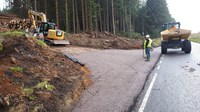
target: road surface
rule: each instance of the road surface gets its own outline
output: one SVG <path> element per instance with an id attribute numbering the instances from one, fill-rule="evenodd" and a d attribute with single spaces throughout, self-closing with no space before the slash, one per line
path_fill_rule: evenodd
<path id="1" fill-rule="evenodd" d="M 151 61 L 147 63 L 143 57 L 143 50 L 97 50 L 93 49 L 73 48 L 66 48 L 61 50 L 62 52 L 71 55 L 76 58 L 80 61 L 86 64 L 86 65 L 91 71 L 91 76 L 93 83 L 88 89 L 84 91 L 80 100 L 74 108 L 73 112 L 123 112 L 127 111 L 131 108 L 134 103 L 136 98 L 142 90 L 145 83 L 147 77 L 157 62 L 160 56 L 160 48 L 155 48 L 151 53 Z"/>
<path id="2" fill-rule="evenodd" d="M 138 102 L 139 102 L 133 111 L 146 112 L 199 112 L 200 110 L 200 66 L 196 63 L 200 63 L 200 44 L 192 43 L 192 50 L 191 54 L 185 54 L 181 52 L 178 50 L 169 50 L 168 54 L 162 55 L 159 62 L 155 68 L 151 75 L 152 76 L 148 82 L 145 92 L 141 96 Z M 150 90 L 150 94 L 148 95 L 149 91 L 147 90 Z M 153 82 L 154 80 L 155 78 L 155 82 Z M 151 89 L 151 85 L 153 85 L 152 87 Z"/>

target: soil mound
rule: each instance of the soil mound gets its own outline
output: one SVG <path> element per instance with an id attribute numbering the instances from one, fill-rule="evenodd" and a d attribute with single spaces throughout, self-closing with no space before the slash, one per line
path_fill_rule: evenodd
<path id="1" fill-rule="evenodd" d="M 122 37 L 115 35 L 112 34 L 107 32 L 88 32 L 84 33 L 83 33 L 71 35 L 66 38 L 70 41 L 70 43 L 71 45 L 83 47 L 87 47 L 101 49 L 141 49 L 142 47 L 142 40 L 129 39 L 129 38 Z"/>
<path id="2" fill-rule="evenodd" d="M 0 53 L 0 111 L 2 112 L 6 111 L 13 112 L 28 112 L 32 111 L 37 112 L 57 112 L 61 111 L 65 112 L 70 111 L 74 108 L 73 107 L 78 100 L 84 88 L 85 88 L 91 84 L 91 80 L 89 78 L 90 71 L 85 67 L 79 65 L 64 57 L 62 53 L 50 50 L 45 44 L 41 43 L 34 38 L 22 36 L 18 37 L 8 37 L 4 38 L 2 44 L 4 49 Z"/>

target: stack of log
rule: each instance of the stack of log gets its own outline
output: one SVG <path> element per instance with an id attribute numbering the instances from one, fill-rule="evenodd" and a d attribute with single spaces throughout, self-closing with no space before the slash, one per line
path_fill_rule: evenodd
<path id="1" fill-rule="evenodd" d="M 9 28 L 12 29 L 26 29 L 26 28 L 30 29 L 31 25 L 31 23 L 30 19 L 20 19 L 16 18 L 12 20 L 11 20 L 8 25 Z"/>
<path id="2" fill-rule="evenodd" d="M 6 27 L 10 29 L 23 29 L 30 28 L 31 27 L 31 23 L 30 19 L 21 19 L 17 18 L 17 16 L 13 14 L 4 14 L 0 13 L 0 27 Z"/>

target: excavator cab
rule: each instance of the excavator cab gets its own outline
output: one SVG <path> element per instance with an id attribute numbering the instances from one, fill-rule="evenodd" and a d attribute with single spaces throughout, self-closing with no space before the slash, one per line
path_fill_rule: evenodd
<path id="1" fill-rule="evenodd" d="M 55 24 L 54 23 L 46 22 L 42 22 L 42 24 L 41 24 L 39 33 L 43 33 L 44 36 L 47 36 L 48 34 L 48 30 L 50 29 L 55 30 Z"/>
<path id="2" fill-rule="evenodd" d="M 39 33 L 42 33 L 46 39 L 57 40 L 64 40 L 64 31 L 56 29 L 55 24 L 56 23 L 46 22 L 42 22 L 40 26 L 40 30 Z"/>

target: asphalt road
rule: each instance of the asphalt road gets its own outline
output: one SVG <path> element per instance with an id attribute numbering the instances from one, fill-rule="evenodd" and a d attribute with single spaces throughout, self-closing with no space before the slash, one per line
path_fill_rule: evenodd
<path id="1" fill-rule="evenodd" d="M 71 55 L 76 58 L 80 61 L 86 64 L 86 65 L 91 71 L 91 77 L 93 84 L 88 88 L 84 92 L 81 96 L 80 101 L 76 105 L 73 112 L 125 112 L 132 108 L 132 106 L 134 103 L 135 99 L 139 94 L 141 92 L 144 85 L 147 77 L 157 62 L 160 56 L 160 48 L 155 48 L 151 53 L 151 61 L 147 63 L 143 57 L 143 50 L 97 50 L 91 49 L 75 48 L 71 48 L 65 47 L 67 48 L 61 48 L 56 50 L 60 50 L 64 53 Z"/>
<path id="2" fill-rule="evenodd" d="M 200 66 L 196 63 L 200 63 L 200 44 L 192 43 L 192 52 L 189 54 L 185 54 L 183 53 L 179 50 L 169 50 L 168 54 L 163 55 L 160 59 L 160 61 L 157 65 L 157 66 L 151 75 L 152 76 L 157 76 L 154 83 L 149 96 L 145 107 L 143 112 L 199 112 L 200 110 Z M 142 110 L 141 107 L 142 109 L 141 102 L 139 106 L 138 104 L 137 110 Z M 144 96 L 140 98 L 139 102 L 143 101 L 145 96 L 149 95 L 142 95 Z M 150 85 L 150 82 L 146 85 Z"/>

